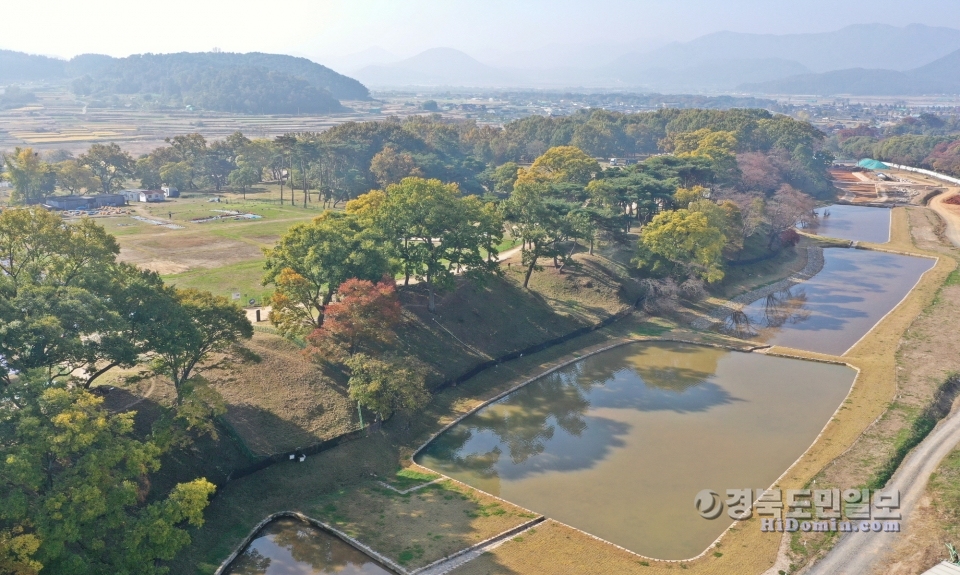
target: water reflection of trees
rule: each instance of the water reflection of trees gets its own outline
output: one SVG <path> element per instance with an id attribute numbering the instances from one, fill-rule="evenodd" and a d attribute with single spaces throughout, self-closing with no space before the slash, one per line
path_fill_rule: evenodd
<path id="1" fill-rule="evenodd" d="M 269 568 L 271 564 L 271 558 L 264 556 L 255 548 L 251 546 L 236 560 L 229 571 L 230 575 L 263 575 Z"/>
<path id="2" fill-rule="evenodd" d="M 812 313 L 806 308 L 807 300 L 806 291 L 801 287 L 796 286 L 771 293 L 750 308 L 759 307 L 758 313 L 752 316 L 749 312 L 751 308 L 736 310 L 726 317 L 720 329 L 725 333 L 743 338 L 756 337 L 760 329 L 769 328 L 779 328 L 785 325 L 799 323 L 808 319 Z"/>
<path id="3" fill-rule="evenodd" d="M 586 417 L 590 407 L 648 411 L 671 410 L 680 412 L 699 411 L 733 400 L 725 390 L 706 381 L 716 372 L 719 359 L 730 352 L 708 347 L 673 344 L 656 345 L 628 346 L 590 358 L 527 385 L 505 399 L 478 412 L 447 431 L 432 443 L 425 454 L 438 469 L 483 480 L 497 478 L 503 473 L 513 474 L 550 469 L 576 469 L 591 465 L 619 442 L 618 437 L 628 432 L 628 424 L 597 416 Z M 570 436 L 585 438 L 577 443 L 575 451 L 559 449 L 520 472 L 516 467 L 545 452 L 560 428 Z M 505 452 L 513 466 L 497 468 Z"/>
<path id="4" fill-rule="evenodd" d="M 807 296 L 805 289 L 792 287 L 769 294 L 765 299 L 763 307 L 763 316 L 760 322 L 766 327 L 777 328 L 789 323 L 796 324 L 810 317 L 810 311 L 806 309 Z"/>
<path id="5" fill-rule="evenodd" d="M 293 568 L 292 561 L 304 566 L 308 565 L 317 573 L 337 573 L 349 566 L 373 566 L 372 561 L 358 551 L 329 534 L 291 519 L 281 519 L 268 526 L 261 537 L 268 537 L 273 544 L 289 552 L 289 558 L 282 556 L 266 556 L 252 545 L 240 557 L 230 572 L 235 575 L 263 575 L 271 564 Z M 372 573 L 388 573 L 381 569 L 368 571 Z"/>
<path id="6" fill-rule="evenodd" d="M 588 428 L 583 416 L 591 404 L 586 397 L 594 383 L 580 377 L 581 366 L 566 373 L 556 374 L 533 382 L 510 396 L 510 401 L 497 404 L 479 412 L 469 419 L 469 425 L 459 425 L 449 430 L 431 451 L 432 455 L 443 460 L 456 462 L 458 467 L 472 471 L 483 477 L 490 477 L 496 474 L 494 468 L 502 452 L 498 445 L 489 452 L 463 456 L 459 453 L 476 432 L 491 432 L 506 449 L 513 464 L 520 464 L 533 456 L 543 453 L 547 442 L 553 438 L 557 427 L 574 436 L 579 436 Z"/>

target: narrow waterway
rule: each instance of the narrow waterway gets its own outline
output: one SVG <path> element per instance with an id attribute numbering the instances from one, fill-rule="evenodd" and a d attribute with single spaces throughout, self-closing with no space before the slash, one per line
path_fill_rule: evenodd
<path id="1" fill-rule="evenodd" d="M 654 558 L 683 559 L 699 554 L 732 523 L 726 514 L 713 521 L 702 518 L 694 507 L 695 494 L 708 487 L 724 495 L 727 489 L 768 488 L 809 446 L 848 392 L 856 373 L 844 366 L 810 362 L 683 344 L 630 344 L 585 359 L 530 384 L 475 413 L 441 435 L 416 457 L 420 464 L 629 549 Z"/>

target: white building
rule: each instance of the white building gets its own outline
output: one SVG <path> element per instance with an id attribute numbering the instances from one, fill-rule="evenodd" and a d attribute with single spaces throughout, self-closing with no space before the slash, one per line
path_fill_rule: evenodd
<path id="1" fill-rule="evenodd" d="M 139 202 L 162 202 L 165 200 L 165 196 L 162 191 L 154 190 L 146 191 L 148 190 L 141 190 L 139 194 Z"/>

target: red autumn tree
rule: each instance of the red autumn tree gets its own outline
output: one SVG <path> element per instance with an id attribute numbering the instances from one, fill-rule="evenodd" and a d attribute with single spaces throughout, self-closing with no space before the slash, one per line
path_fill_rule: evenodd
<path id="1" fill-rule="evenodd" d="M 393 278 L 385 276 L 380 282 L 374 283 L 366 280 L 350 279 L 343 283 L 337 291 L 337 301 L 327 305 L 324 325 L 313 331 L 307 338 L 318 358 L 324 361 L 342 362 L 354 354 L 364 351 L 377 344 L 389 344 L 396 340 L 395 329 L 401 319 L 401 306 L 396 293 L 396 286 Z"/>

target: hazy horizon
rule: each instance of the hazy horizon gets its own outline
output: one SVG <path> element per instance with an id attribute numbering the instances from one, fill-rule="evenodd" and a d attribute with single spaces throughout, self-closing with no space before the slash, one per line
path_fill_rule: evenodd
<path id="1" fill-rule="evenodd" d="M 902 2 L 891 0 L 809 0 L 802 6 L 782 0 L 732 0 L 721 4 L 704 0 L 669 2 L 653 0 L 611 0 L 601 5 L 583 0 L 530 0 L 523 2 L 465 0 L 455 4 L 431 0 L 409 0 L 402 4 L 388 0 L 343 1 L 275 0 L 267 10 L 248 0 L 227 3 L 172 0 L 156 5 L 112 0 L 91 0 L 81 3 L 58 0 L 41 0 L 4 7 L 7 23 L 42 19 L 42 35 L 36 26 L 7 26 L 0 48 L 64 58 L 90 52 L 124 57 L 131 54 L 210 51 L 213 47 L 232 52 L 274 52 L 307 57 L 320 63 L 342 68 L 358 53 L 397 60 L 431 48 L 448 47 L 463 51 L 481 61 L 495 63 L 519 53 L 577 47 L 648 49 L 674 41 L 685 41 L 719 31 L 771 34 L 830 32 L 854 24 L 925 25 L 960 28 L 960 3 L 949 0 L 916 0 L 906 18 L 902 13 Z"/>

